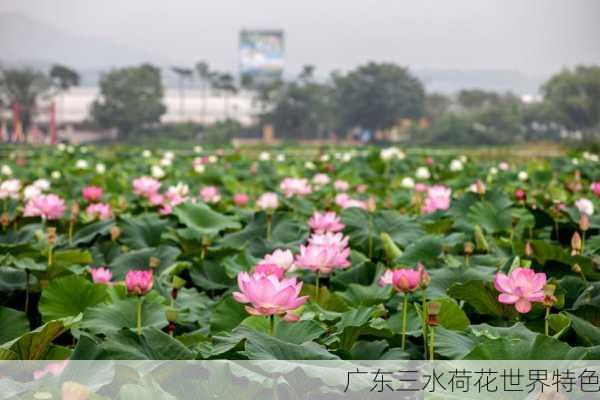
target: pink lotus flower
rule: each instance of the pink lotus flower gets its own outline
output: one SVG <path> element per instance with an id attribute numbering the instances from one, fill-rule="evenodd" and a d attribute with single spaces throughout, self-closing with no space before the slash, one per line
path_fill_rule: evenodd
<path id="1" fill-rule="evenodd" d="M 138 178 L 133 181 L 133 190 L 135 194 L 141 197 L 148 198 L 156 194 L 160 190 L 161 184 L 158 180 L 147 176 L 143 176 Z"/>
<path id="2" fill-rule="evenodd" d="M 349 238 L 341 233 L 336 233 L 328 232 L 324 234 L 314 234 L 309 238 L 308 243 L 313 245 L 322 246 L 335 246 L 342 249 L 348 246 Z"/>
<path id="3" fill-rule="evenodd" d="M 414 187 L 414 190 L 419 193 L 423 193 L 427 192 L 429 188 L 428 185 L 421 183 L 416 183 Z"/>
<path id="4" fill-rule="evenodd" d="M 335 203 L 343 209 L 352 208 L 352 207 L 361 208 L 367 210 L 368 206 L 367 202 L 360 200 L 350 198 L 346 193 L 339 193 L 335 198 Z"/>
<path id="5" fill-rule="evenodd" d="M 309 194 L 313 191 L 307 179 L 299 178 L 286 178 L 281 182 L 280 187 L 281 191 L 284 193 L 285 197 L 289 198 L 295 195 L 300 196 L 304 196 Z"/>
<path id="6" fill-rule="evenodd" d="M 308 222 L 308 224 L 313 231 L 321 234 L 327 232 L 338 232 L 344 229 L 345 225 L 341 221 L 340 217 L 334 212 L 324 212 L 326 213 L 315 212 Z"/>
<path id="7" fill-rule="evenodd" d="M 368 185 L 364 184 L 360 184 L 356 187 L 356 191 L 359 193 L 365 193 L 367 191 L 368 187 Z"/>
<path id="8" fill-rule="evenodd" d="M 424 284 L 428 283 L 429 279 L 429 276 L 422 264 L 419 264 L 419 266 L 416 270 L 407 268 L 391 269 L 386 270 L 379 280 L 379 285 L 382 286 L 391 285 L 399 292 L 406 293 L 415 291 Z"/>
<path id="9" fill-rule="evenodd" d="M 248 204 L 249 198 L 247 194 L 243 193 L 236 193 L 233 197 L 233 201 L 236 206 L 240 207 L 244 207 Z"/>
<path id="10" fill-rule="evenodd" d="M 28 201 L 24 209 L 24 216 L 29 217 L 34 217 L 38 216 L 46 220 L 52 220 L 62 218 L 66 208 L 64 200 L 55 194 L 49 194 L 47 195 L 40 195 Z"/>
<path id="11" fill-rule="evenodd" d="M 329 274 L 334 270 L 348 268 L 351 264 L 348 258 L 350 254 L 350 248 L 342 248 L 334 244 L 330 245 L 324 245 L 310 244 L 307 246 L 300 246 L 300 253 L 296 258 L 296 263 L 297 267 L 310 270 L 325 275 Z"/>
<path id="12" fill-rule="evenodd" d="M 92 219 L 106 220 L 112 218 L 113 215 L 112 210 L 110 205 L 102 203 L 95 203 L 87 206 L 86 210 L 86 214 Z"/>
<path id="13" fill-rule="evenodd" d="M 148 198 L 149 203 L 154 206 L 160 206 L 165 202 L 165 198 L 162 194 L 158 193 L 152 193 Z"/>
<path id="14" fill-rule="evenodd" d="M 103 194 L 103 190 L 101 187 L 93 186 L 87 186 L 82 190 L 82 194 L 85 200 L 91 203 L 98 202 L 101 200 Z"/>
<path id="15" fill-rule="evenodd" d="M 474 193 L 481 194 L 485 194 L 487 187 L 486 189 L 486 185 L 480 180 L 478 180 L 471 184 L 468 190 Z"/>
<path id="16" fill-rule="evenodd" d="M 294 259 L 293 253 L 289 250 L 276 249 L 272 254 L 265 255 L 262 262 L 270 264 L 274 264 L 286 271 L 291 271 L 295 270 Z"/>
<path id="17" fill-rule="evenodd" d="M 600 182 L 595 182 L 593 183 L 592 183 L 590 188 L 594 194 L 598 197 L 600 197 Z"/>
<path id="18" fill-rule="evenodd" d="M 188 200 L 189 190 L 189 186 L 180 182 L 174 186 L 170 186 L 164 195 L 165 199 L 164 201 L 168 203 L 172 207 L 176 206 L 183 203 Z"/>
<path id="19" fill-rule="evenodd" d="M 162 215 L 170 215 L 172 212 L 173 208 L 170 204 L 164 203 L 159 210 L 159 214 Z"/>
<path id="20" fill-rule="evenodd" d="M 277 265 L 269 263 L 262 262 L 255 266 L 253 270 L 253 274 L 261 274 L 265 276 L 271 275 L 275 275 L 278 279 L 282 279 L 284 276 L 285 270 Z"/>
<path id="21" fill-rule="evenodd" d="M 259 209 L 266 211 L 272 211 L 278 208 L 279 204 L 278 198 L 276 193 L 271 192 L 264 192 L 259 198 L 256 203 Z"/>
<path id="22" fill-rule="evenodd" d="M 129 294 L 137 295 L 139 296 L 144 295 L 152 289 L 153 285 L 153 270 L 131 270 L 127 272 L 125 279 L 125 284 L 128 290 Z"/>
<path id="23" fill-rule="evenodd" d="M 110 282 L 112 278 L 112 273 L 109 268 L 99 267 L 97 268 L 93 268 L 90 270 L 92 277 L 93 282 L 99 284 L 106 284 Z"/>
<path id="24" fill-rule="evenodd" d="M 547 281 L 546 273 L 537 273 L 533 270 L 528 268 L 516 268 L 509 275 L 499 272 L 496 275 L 494 282 L 495 287 L 501 294 L 497 297 L 501 303 L 508 304 L 514 304 L 516 309 L 520 313 L 526 313 L 531 310 L 533 302 L 543 302 L 544 298 L 544 293 L 543 289 Z"/>
<path id="25" fill-rule="evenodd" d="M 451 197 L 452 190 L 446 186 L 440 185 L 435 185 L 428 188 L 427 192 L 427 196 L 423 205 L 421 211 L 426 214 L 435 212 L 437 210 L 446 210 L 450 207 Z"/>
<path id="26" fill-rule="evenodd" d="M 518 201 L 526 201 L 527 199 L 527 194 L 525 190 L 521 188 L 517 188 L 514 193 L 515 197 L 517 200 Z"/>
<path id="27" fill-rule="evenodd" d="M 201 189 L 199 193 L 205 203 L 215 203 L 219 202 L 221 198 L 220 193 L 218 188 L 214 186 L 206 186 Z"/>
<path id="28" fill-rule="evenodd" d="M 37 370 L 33 372 L 33 376 L 34 380 L 38 380 L 48 374 L 54 375 L 58 375 L 62 373 L 67 366 L 68 360 L 65 360 L 60 362 L 53 362 L 46 364 L 42 370 Z"/>
<path id="29" fill-rule="evenodd" d="M 253 274 L 251 275 L 245 272 L 239 272 L 237 279 L 240 292 L 234 292 L 233 296 L 235 300 L 243 304 L 247 304 L 246 311 L 252 315 L 268 316 L 275 315 L 285 315 L 284 319 L 293 321 L 299 318 L 290 312 L 296 309 L 303 305 L 307 300 L 309 296 L 299 296 L 302 288 L 302 282 L 298 282 L 296 278 L 280 279 L 274 275 Z"/>
<path id="30" fill-rule="evenodd" d="M 348 182 L 343 180 L 336 180 L 334 183 L 334 189 L 339 192 L 344 192 L 348 191 L 350 186 Z"/>
<path id="31" fill-rule="evenodd" d="M 313 177 L 312 182 L 314 185 L 319 186 L 323 186 L 329 184 L 330 180 L 329 176 L 326 174 L 322 173 L 318 173 Z"/>

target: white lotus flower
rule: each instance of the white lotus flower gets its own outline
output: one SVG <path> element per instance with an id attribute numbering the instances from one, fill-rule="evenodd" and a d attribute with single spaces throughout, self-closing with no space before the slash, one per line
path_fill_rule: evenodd
<path id="1" fill-rule="evenodd" d="M 1 169 L 0 170 L 1 174 L 5 176 L 12 176 L 13 174 L 12 168 L 8 165 L 2 165 Z"/>
<path id="2" fill-rule="evenodd" d="M 83 159 L 80 159 L 76 161 L 75 168 L 80 170 L 87 169 L 88 167 L 88 163 L 87 161 Z"/>
<path id="3" fill-rule="evenodd" d="M 463 169 L 463 164 L 461 160 L 457 159 L 453 159 L 450 164 L 449 169 L 454 172 L 462 171 Z"/>
<path id="4" fill-rule="evenodd" d="M 518 174 L 518 179 L 521 181 L 526 181 L 528 178 L 528 173 L 525 171 L 520 171 Z"/>
<path id="5" fill-rule="evenodd" d="M 415 176 L 419 179 L 421 179 L 425 180 L 430 178 L 431 176 L 429 169 L 426 167 L 421 167 L 417 168 Z"/>
<path id="6" fill-rule="evenodd" d="M 410 189 L 414 188 L 415 184 L 415 182 L 413 178 L 411 177 L 404 177 L 401 182 L 401 186 L 405 188 Z"/>
<path id="7" fill-rule="evenodd" d="M 575 202 L 575 205 L 581 213 L 588 214 L 586 215 L 591 216 L 594 212 L 594 205 L 591 200 L 590 200 L 586 198 L 581 198 Z"/>
<path id="8" fill-rule="evenodd" d="M 152 177 L 157 178 L 155 179 L 160 179 L 164 177 L 166 173 L 165 172 L 159 165 L 153 165 L 151 168 L 151 173 Z"/>

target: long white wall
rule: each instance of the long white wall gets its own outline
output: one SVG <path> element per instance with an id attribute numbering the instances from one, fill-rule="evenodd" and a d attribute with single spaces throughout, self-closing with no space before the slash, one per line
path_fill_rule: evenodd
<path id="1" fill-rule="evenodd" d="M 251 93 L 247 92 L 241 92 L 235 95 L 228 95 L 226 99 L 219 93 L 215 92 L 205 94 L 199 89 L 186 89 L 183 101 L 179 89 L 166 89 L 163 101 L 167 108 L 167 112 L 162 117 L 162 122 L 181 122 L 212 123 L 229 118 L 236 120 L 245 125 L 249 125 L 253 122 L 258 111 L 258 107 L 253 100 Z M 60 124 L 69 124 L 78 123 L 90 118 L 90 109 L 93 102 L 99 95 L 99 89 L 95 87 L 76 87 L 61 95 L 56 98 L 57 112 L 57 118 Z M 40 120 L 45 120 L 44 116 L 40 116 Z"/>

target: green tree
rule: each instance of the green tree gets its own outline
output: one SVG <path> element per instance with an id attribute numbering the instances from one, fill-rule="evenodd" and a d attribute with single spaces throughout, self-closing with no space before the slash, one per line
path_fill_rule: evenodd
<path id="1" fill-rule="evenodd" d="M 479 109 L 494 106 L 499 104 L 501 96 L 497 93 L 492 91 L 487 91 L 479 89 L 463 89 L 458 93 L 457 100 L 459 105 L 466 109 Z"/>
<path id="2" fill-rule="evenodd" d="M 452 104 L 452 100 L 447 96 L 440 93 L 431 93 L 426 95 L 425 100 L 425 116 L 432 122 L 436 121 L 448 112 Z"/>
<path id="3" fill-rule="evenodd" d="M 359 67 L 345 75 L 334 74 L 333 78 L 336 90 L 336 101 L 338 112 L 340 128 L 349 129 L 358 126 L 372 130 L 386 129 L 396 125 L 402 118 L 419 118 L 423 116 L 425 95 L 422 83 L 405 68 L 392 64 L 385 63 L 381 64 L 371 63 Z"/>
<path id="4" fill-rule="evenodd" d="M 272 106 L 269 111 L 263 114 L 263 122 L 272 123 L 278 136 L 288 138 L 323 138 L 334 129 L 335 121 L 335 103 L 334 90 L 331 85 L 318 83 L 313 80 L 314 66 L 305 66 L 299 76 L 297 81 L 289 82 L 280 85 L 272 100 Z"/>
<path id="5" fill-rule="evenodd" d="M 54 85 L 61 91 L 65 91 L 74 86 L 78 86 L 80 82 L 80 77 L 78 73 L 74 70 L 68 67 L 58 64 L 52 66 L 50 73 L 50 77 Z"/>
<path id="6" fill-rule="evenodd" d="M 23 126 L 23 132 L 27 132 L 36 111 L 37 102 L 41 96 L 47 94 L 50 87 L 50 80 L 44 73 L 28 68 L 14 68 L 0 71 L 0 96 L 4 98 L 4 102 L 8 105 L 18 103 L 21 108 L 21 119 Z"/>
<path id="7" fill-rule="evenodd" d="M 554 112 L 558 120 L 570 129 L 577 129 L 586 130 L 600 127 L 600 66 L 579 66 L 573 70 L 565 70 L 549 79 L 542 87 L 542 91 L 544 95 L 544 100 Z"/>
<path id="8" fill-rule="evenodd" d="M 116 69 L 105 75 L 100 82 L 100 98 L 96 99 L 92 106 L 92 116 L 95 122 L 105 128 L 116 128 L 121 135 L 126 135 L 145 126 L 158 123 L 162 115 L 166 112 L 166 108 L 162 102 L 164 92 L 159 69 L 149 64 L 144 64 L 140 66 Z"/>

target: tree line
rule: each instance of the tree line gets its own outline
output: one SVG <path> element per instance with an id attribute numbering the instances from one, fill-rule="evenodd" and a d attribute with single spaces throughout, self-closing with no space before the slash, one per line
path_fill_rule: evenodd
<path id="1" fill-rule="evenodd" d="M 538 140 L 574 138 L 597 141 L 600 134 L 600 66 L 579 66 L 570 70 L 564 70 L 551 77 L 540 89 L 542 100 L 529 103 L 510 93 L 500 93 L 475 89 L 465 89 L 452 96 L 439 93 L 426 93 L 423 84 L 406 68 L 395 64 L 371 62 L 344 73 L 334 72 L 326 80 L 316 79 L 314 66 L 306 65 L 295 79 L 273 81 L 245 88 L 255 92 L 258 105 L 257 131 L 267 123 L 273 126 L 277 137 L 284 139 L 339 138 L 353 134 L 363 140 L 389 140 L 390 132 L 400 130 L 402 140 L 417 144 L 472 145 L 489 145 L 515 143 Z M 167 109 L 162 102 L 164 90 L 160 69 L 150 64 L 114 69 L 103 75 L 99 82 L 100 94 L 91 107 L 91 118 L 96 127 L 117 129 L 121 136 L 140 134 L 147 128 L 160 129 L 160 119 Z M 24 128 L 29 124 L 36 109 L 36 103 L 41 97 L 58 95 L 81 81 L 77 72 L 65 66 L 55 65 L 47 74 L 30 69 L 6 69 L 0 71 L 0 107 L 7 108 L 16 101 L 21 106 Z M 231 74 L 212 71 L 206 62 L 198 62 L 194 68 L 172 67 L 179 80 L 180 92 L 184 97 L 186 86 L 193 78 L 199 82 L 204 94 L 211 89 L 221 92 L 226 108 L 228 98 L 240 90 Z M 236 134 L 235 124 L 228 123 L 228 137 Z"/>

